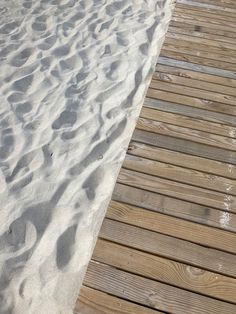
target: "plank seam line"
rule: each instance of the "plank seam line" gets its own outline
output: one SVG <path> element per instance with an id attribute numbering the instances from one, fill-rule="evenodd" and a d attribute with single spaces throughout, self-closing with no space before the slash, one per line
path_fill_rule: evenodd
<path id="1" fill-rule="evenodd" d="M 109 216 L 109 212 L 107 212 L 106 220 L 107 219 L 108 219 L 122 223 L 142 229 L 148 231 L 159 234 L 176 239 L 184 241 L 188 243 L 191 243 L 203 248 L 212 249 L 216 251 L 221 252 L 234 256 L 236 256 L 236 253 L 235 253 L 228 251 L 212 246 L 196 242 L 192 240 L 187 240 L 178 236 L 174 235 L 172 235 L 158 231 L 149 229 L 146 227 L 137 225 L 133 223 L 125 222 L 121 221 L 117 218 L 113 218 Z M 205 227 L 210 229 L 209 232 L 211 229 L 217 229 L 217 228 L 207 225 L 202 225 L 205 226 Z M 150 210 L 139 206 L 137 206 L 139 208 L 145 210 L 143 211 L 148 211 Z M 228 233 L 230 231 L 228 231 L 224 229 L 218 229 L 224 232 Z M 178 220 L 182 220 L 182 218 L 177 217 L 173 217 L 176 218 Z M 119 201 L 121 203 L 127 205 L 129 205 L 129 204 Z M 194 222 L 190 221 L 193 223 L 199 225 L 201 225 L 201 224 Z M 172 216 L 164 214 L 163 215 L 172 217 Z M 162 214 L 162 212 L 158 212 L 156 213 Z M 235 232 L 231 232 L 231 233 L 235 234 Z M 132 206 L 136 206 L 137 205 L 130 205 Z M 151 211 L 154 212 L 155 214 L 155 211 Z"/>
<path id="2" fill-rule="evenodd" d="M 85 281 L 84 280 L 83 286 L 84 286 L 91 289 L 96 290 L 103 293 L 125 301 L 127 301 L 141 307 L 147 308 L 152 310 L 155 308 L 149 307 L 149 306 L 145 304 L 139 303 L 136 301 L 131 300 L 127 298 L 123 298 L 114 294 L 104 291 L 98 288 L 95 288 L 91 285 L 85 283 Z M 108 264 L 95 261 L 93 259 L 91 260 L 97 263 L 106 265 Z M 166 314 L 171 314 L 170 312 L 166 312 L 161 310 L 161 313 Z M 80 314 L 84 314 L 82 313 L 77 313 Z M 110 266 L 111 267 L 113 266 L 107 265 Z M 114 266 L 113 268 L 115 268 Z M 159 309 L 158 311 L 160 311 Z"/>
<path id="3" fill-rule="evenodd" d="M 150 252 L 146 250 L 138 248 L 134 246 L 128 245 L 127 243 L 125 244 L 122 242 L 117 242 L 120 240 L 118 239 L 111 240 L 110 238 L 106 238 L 105 236 L 99 235 L 99 238 L 118 244 L 122 246 L 126 246 L 128 248 L 135 249 L 141 252 L 150 254 L 151 255 L 164 258 L 173 261 L 186 264 L 190 266 L 199 268 L 203 270 L 213 272 L 217 274 L 220 274 L 226 277 L 236 279 L 236 275 L 229 275 L 224 273 L 224 272 L 213 270 L 209 268 L 203 267 L 196 263 L 196 264 L 189 262 L 190 261 L 186 262 L 184 259 L 180 259 L 170 256 L 172 257 L 167 257 L 167 255 L 162 254 L 159 252 Z M 105 219 L 115 222 L 128 226 L 130 226 L 147 231 L 151 233 L 155 233 L 160 234 L 166 236 L 170 238 L 176 238 L 174 237 L 165 235 L 165 234 L 160 233 L 148 230 L 148 229 L 143 228 L 132 225 L 128 223 L 121 222 L 117 220 L 105 217 L 107 218 Z M 182 241 L 192 243 L 200 247 L 207 248 L 198 244 L 196 244 L 192 242 L 181 239 L 180 240 Z M 214 250 L 221 252 L 220 250 L 213 249 Z M 225 252 L 229 255 L 231 253 Z M 212 249 L 212 248 L 210 248 L 208 249 Z"/>
<path id="4" fill-rule="evenodd" d="M 181 290 L 193 293 L 193 294 L 203 296 L 212 299 L 220 301 L 231 304 L 236 305 L 236 302 L 234 302 L 227 300 L 219 298 L 220 297 L 211 296 L 208 294 L 206 294 L 182 287 L 159 279 L 153 279 L 151 276 L 143 275 L 137 272 L 129 270 L 126 270 L 121 267 L 110 264 L 106 262 L 100 261 L 100 260 L 93 257 L 92 256 L 92 261 L 93 261 L 100 264 L 106 265 L 115 269 L 122 271 L 126 273 L 129 273 L 145 279 L 154 281 L 155 282 L 161 283 L 170 287 L 174 287 Z M 114 242 L 109 240 L 104 239 L 107 242 L 118 244 Z M 128 248 L 130 247 L 125 246 L 127 245 L 119 244 L 120 246 Z M 137 249 L 133 248 L 129 248 L 140 252 L 142 252 Z M 149 255 L 153 255 L 151 253 L 143 252 L 141 253 L 145 253 Z M 181 263 L 184 264 L 187 266 L 191 266 L 185 263 Z M 216 274 L 218 274 L 212 271 L 207 271 Z M 164 259 L 171 260 L 167 258 L 166 258 Z M 198 267 L 196 268 L 203 269 L 199 267 Z"/>

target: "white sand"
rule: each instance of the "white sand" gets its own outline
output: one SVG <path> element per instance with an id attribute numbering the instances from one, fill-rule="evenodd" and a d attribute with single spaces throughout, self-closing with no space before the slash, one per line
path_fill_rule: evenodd
<path id="1" fill-rule="evenodd" d="M 1 202 L 0 217 L 0 314 L 44 314 L 71 313 L 77 295 L 123 159 L 156 61 L 170 17 L 171 0 L 24 0 L 0 0 L 0 139 L 0 198 Z"/>

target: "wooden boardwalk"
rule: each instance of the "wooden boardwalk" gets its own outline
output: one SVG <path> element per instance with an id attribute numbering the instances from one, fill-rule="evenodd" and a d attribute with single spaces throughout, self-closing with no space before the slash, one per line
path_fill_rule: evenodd
<path id="1" fill-rule="evenodd" d="M 186 314 L 236 314 L 236 104 L 236 0 L 178 0 L 161 54 L 139 119 L 114 191 L 112 199 L 76 306 L 75 313 L 88 314 L 146 314 L 163 313 Z"/>

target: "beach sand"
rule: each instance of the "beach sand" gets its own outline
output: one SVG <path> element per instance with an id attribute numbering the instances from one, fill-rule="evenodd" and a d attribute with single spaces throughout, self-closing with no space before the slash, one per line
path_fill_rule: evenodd
<path id="1" fill-rule="evenodd" d="M 0 202 L 0 314 L 44 314 L 71 313 L 105 213 L 115 182 L 144 99 L 145 92 L 150 81 L 171 15 L 172 0 L 34 0 L 0 0 L 0 169 Z"/>

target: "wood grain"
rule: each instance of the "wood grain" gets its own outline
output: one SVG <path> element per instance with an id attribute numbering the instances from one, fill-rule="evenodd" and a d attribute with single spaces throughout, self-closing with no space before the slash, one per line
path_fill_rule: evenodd
<path id="1" fill-rule="evenodd" d="M 150 108 L 157 109 L 166 112 L 174 113 L 185 116 L 191 117 L 196 119 L 199 120 L 209 121 L 215 123 L 232 126 L 235 127 L 236 125 L 236 120 L 234 116 L 223 113 L 215 112 L 210 111 L 199 108 L 192 107 L 172 102 L 149 98 L 146 97 L 144 103 L 145 107 Z"/>
<path id="2" fill-rule="evenodd" d="M 193 12 L 201 10 L 201 11 L 210 12 L 215 15 L 216 15 L 216 18 L 219 15 L 226 18 L 229 17 L 235 20 L 235 12 L 232 12 L 228 10 L 224 7 L 223 11 L 221 7 L 209 7 L 201 5 L 199 5 L 201 4 L 197 1 L 192 2 L 191 0 L 178 0 L 178 7 L 184 7 L 185 9 Z"/>
<path id="3" fill-rule="evenodd" d="M 209 148 L 209 146 L 195 142 L 184 140 L 180 138 L 176 138 L 159 134 L 158 135 L 154 133 L 137 129 L 133 132 L 133 140 L 143 143 L 171 150 L 176 151 L 187 154 L 193 155 L 223 162 L 236 165 L 236 159 L 235 152 L 229 151 L 222 149 L 214 147 Z"/>
<path id="4" fill-rule="evenodd" d="M 158 78 L 158 75 L 155 76 L 156 80 L 153 80 L 150 85 L 150 87 L 154 89 L 158 89 L 167 91 L 171 91 L 175 93 L 189 96 L 198 97 L 202 99 L 205 99 L 215 101 L 221 103 L 227 104 L 232 106 L 236 106 L 236 97 L 229 95 L 220 94 L 215 92 L 207 91 L 187 86 L 179 85 L 178 85 L 176 81 L 174 85 L 172 82 L 172 78 L 174 81 L 174 77 L 169 76 L 165 74 L 164 76 L 160 73 Z"/>
<path id="5" fill-rule="evenodd" d="M 202 56 L 207 54 L 207 58 L 216 60 L 223 61 L 234 64 L 236 60 L 234 56 L 236 51 L 225 47 L 214 47 L 216 46 L 208 47 L 210 46 L 199 42 L 197 43 L 184 39 L 167 37 L 164 44 L 163 48 L 175 51 L 178 49 L 184 50 L 186 51 L 187 49 L 187 54 L 193 55 Z M 210 51 L 209 53 L 209 49 L 210 47 Z M 197 50 L 197 55 L 196 53 Z"/>
<path id="6" fill-rule="evenodd" d="M 89 265 L 87 274 L 85 278 L 85 284 L 91 288 L 98 289 L 106 293 L 114 294 L 118 297 L 128 299 L 136 303 L 142 304 L 153 308 L 154 309 L 177 314 L 223 314 L 230 314 L 234 313 L 236 309 L 235 305 L 190 292 L 139 276 L 119 270 L 111 266 L 96 262 L 91 262 Z"/>
<path id="7" fill-rule="evenodd" d="M 196 16 L 205 17 L 206 22 L 208 19 L 208 18 L 212 19 L 221 20 L 226 22 L 229 21 L 235 23 L 236 23 L 236 19 L 235 16 L 232 16 L 221 14 L 224 13 L 223 11 L 219 13 L 220 12 L 214 12 L 213 14 L 212 10 L 205 10 L 204 8 L 196 7 L 191 7 L 191 10 L 189 10 L 189 7 L 183 4 L 181 4 L 179 3 L 175 8 L 174 14 L 179 13 L 184 13 L 188 12 L 188 15 L 191 16 Z"/>
<path id="8" fill-rule="evenodd" d="M 230 195 L 236 196 L 236 184 L 235 180 L 230 180 L 223 177 L 218 176 L 205 173 L 183 167 L 176 166 L 165 162 L 160 162 L 137 156 L 131 155 L 127 155 L 123 164 L 123 168 L 136 171 L 155 176 L 168 179 L 179 182 L 203 188 L 207 190 L 211 190 L 216 191 Z M 159 178 L 156 179 L 159 180 Z"/>
<path id="9" fill-rule="evenodd" d="M 235 10 L 235 6 L 233 2 L 232 1 L 222 0 L 198 0 L 199 5 L 201 3 L 214 5 L 221 6 L 222 8 L 223 11 L 225 7 L 230 8 L 234 8 Z"/>
<path id="10" fill-rule="evenodd" d="M 173 39 L 177 40 L 186 41 L 190 43 L 198 44 L 202 47 L 204 48 L 209 47 L 215 51 L 214 48 L 219 48 L 218 52 L 222 51 L 224 55 L 224 52 L 234 55 L 236 48 L 236 44 L 226 42 L 222 42 L 213 38 L 212 39 L 206 38 L 204 38 L 208 36 L 193 36 L 187 32 L 185 32 L 181 33 L 177 31 L 178 32 L 173 31 L 175 32 L 170 32 L 166 35 L 166 39 Z M 205 47 L 204 47 L 201 45 L 205 45 Z"/>
<path id="11" fill-rule="evenodd" d="M 217 31 L 220 30 L 229 31 L 231 34 L 231 32 L 235 32 L 236 26 L 236 22 L 234 21 L 219 20 L 215 18 L 211 17 L 208 16 L 207 21 L 206 18 L 199 15 L 192 15 L 187 12 L 188 11 L 182 11 L 179 15 L 177 10 L 174 14 L 173 14 L 172 21 L 180 21 L 184 20 L 187 23 L 191 23 L 189 24 L 197 25 L 196 24 L 204 27 L 211 28 Z"/>
<path id="12" fill-rule="evenodd" d="M 196 130 L 203 131 L 208 133 L 220 135 L 225 137 L 236 138 L 236 127 L 231 127 L 227 125 L 217 123 L 213 123 L 208 121 L 207 122 L 203 120 L 182 115 L 178 114 L 160 111 L 160 110 L 143 107 L 140 114 L 141 118 L 149 119 L 157 121 L 175 125 Z M 236 147 L 236 140 L 235 145 Z"/>
<path id="13" fill-rule="evenodd" d="M 105 219 L 101 228 L 100 237 L 107 240 L 155 255 L 161 256 L 166 258 L 211 271 L 232 277 L 236 277 L 235 255 L 206 247 L 176 238 L 130 225 L 121 222 L 108 219 Z"/>
<path id="14" fill-rule="evenodd" d="M 228 212 L 224 211 L 217 210 L 213 208 L 203 206 L 186 201 L 181 200 L 145 190 L 129 186 L 123 184 L 117 183 L 114 190 L 113 195 L 113 200 L 145 208 L 146 209 L 162 213 L 200 224 L 214 227 L 229 231 L 236 232 L 236 215 Z"/>
<path id="15" fill-rule="evenodd" d="M 150 309 L 151 308 L 141 306 L 116 297 L 100 291 L 83 286 L 80 291 L 80 296 L 77 301 L 75 307 L 74 314 L 160 314 L 164 312 L 162 312 Z"/>
<path id="16" fill-rule="evenodd" d="M 230 45 L 234 45 L 235 43 L 235 39 L 233 38 L 227 37 L 220 35 L 209 33 L 205 33 L 197 31 L 196 32 L 196 27 L 187 27 L 187 29 L 180 23 L 175 22 L 175 25 L 169 26 L 169 33 L 174 34 L 184 34 L 190 36 L 194 38 L 199 38 L 218 42 L 222 45 L 225 43 Z"/>
<path id="17" fill-rule="evenodd" d="M 120 183 L 140 188 L 172 197 L 188 201 L 202 205 L 207 206 L 226 211 L 236 213 L 236 197 L 222 193 L 217 192 L 208 190 L 202 188 L 196 187 L 166 179 L 160 178 L 157 179 L 156 177 L 138 172 L 132 171 L 126 169 L 122 169 L 118 177 L 117 181 Z"/>
<path id="18" fill-rule="evenodd" d="M 155 212 L 138 207 L 115 201 L 111 201 L 108 209 L 107 216 L 108 218 L 116 220 L 136 226 L 149 230 L 157 232 L 178 238 L 202 245 L 221 250 L 234 254 L 236 254 L 236 235 L 233 233 L 201 225 L 166 215 L 161 213 Z"/>
<path id="19" fill-rule="evenodd" d="M 222 275 L 207 271 L 181 263 L 156 256 L 123 246 L 100 239 L 99 239 L 96 245 L 93 255 L 93 260 L 110 265 L 123 270 L 155 280 L 163 282 L 181 288 L 226 301 L 236 303 L 236 279 L 230 278 Z"/>
<path id="20" fill-rule="evenodd" d="M 146 158 L 153 160 L 165 162 L 171 164 L 176 165 L 187 168 L 201 171 L 212 174 L 216 176 L 227 177 L 236 180 L 236 167 L 235 165 L 223 163 L 212 160 L 202 158 L 197 156 L 193 156 L 174 151 L 148 145 L 140 143 L 133 141 L 131 141 L 128 151 L 129 154 Z M 233 181 L 231 181 L 224 181 L 229 183 Z"/>
<path id="21" fill-rule="evenodd" d="M 214 67 L 231 71 L 236 71 L 236 64 L 230 63 L 231 62 L 220 61 L 221 57 L 221 56 L 211 54 L 208 59 L 207 57 L 205 56 L 209 54 L 200 51 L 195 53 L 194 51 L 190 51 L 187 49 L 182 48 L 178 47 L 173 47 L 171 50 L 171 47 L 164 47 L 166 48 L 161 50 L 160 56 L 171 58 L 182 61 L 185 61 L 202 65 L 210 67 Z"/>
<path id="22" fill-rule="evenodd" d="M 137 122 L 136 128 L 140 130 L 151 132 L 157 134 L 159 134 L 177 138 L 210 146 L 213 146 L 218 148 L 225 149 L 233 151 L 232 155 L 233 157 L 236 150 L 236 140 L 226 137 L 221 136 L 206 132 L 191 129 L 167 123 L 163 123 L 158 121 L 142 118 L 139 118 Z M 236 158 L 236 153 L 235 156 Z"/>
<path id="23" fill-rule="evenodd" d="M 160 56 L 157 63 L 172 66 L 179 67 L 181 68 L 203 73 L 222 77 L 232 79 L 236 79 L 236 73 L 229 70 L 226 70 L 215 67 L 210 67 L 205 65 L 197 64 L 193 62 L 189 62 L 175 59 L 174 58 L 162 57 Z"/>
<path id="24" fill-rule="evenodd" d="M 193 5 L 193 7 L 201 7 L 206 9 L 207 10 L 215 10 L 220 12 L 233 13 L 231 14 L 236 13 L 236 9 L 234 5 L 233 8 L 230 8 L 226 5 L 224 5 L 224 7 L 218 5 L 216 1 L 216 3 L 208 4 L 210 3 L 204 3 L 200 1 L 199 2 L 195 0 L 178 0 L 178 4 L 179 3 L 187 4 L 189 7 L 190 9 Z M 233 2 L 229 2 L 232 3 L 233 5 Z"/>
<path id="25" fill-rule="evenodd" d="M 147 92 L 147 97 L 162 100 L 180 104 L 192 107 L 194 107 L 210 111 L 214 111 L 217 112 L 236 116 L 236 110 L 235 106 L 228 105 L 220 103 L 213 101 L 203 99 L 196 97 L 192 97 L 168 91 L 165 91 L 149 88 Z"/>
<path id="26" fill-rule="evenodd" d="M 194 45 L 196 48 L 197 44 L 175 40 L 174 42 L 170 43 L 166 42 L 164 46 L 163 45 L 163 50 L 171 51 L 175 52 L 179 52 L 186 55 L 195 57 L 195 56 L 204 58 L 204 62 L 219 61 L 220 65 L 220 67 L 230 70 L 235 70 L 236 66 L 235 58 L 232 56 L 229 57 L 225 52 L 214 52 L 218 49 L 212 47 L 211 52 L 207 51 L 206 47 L 203 45 L 201 47 L 197 52 L 195 47 L 194 49 Z"/>
<path id="27" fill-rule="evenodd" d="M 227 30 L 225 29 L 217 29 L 209 27 L 210 26 L 206 23 L 204 23 L 204 25 L 200 22 L 198 22 L 194 23 L 189 20 L 187 20 L 179 18 L 175 18 L 175 20 L 173 20 L 170 22 L 170 26 L 178 27 L 183 28 L 189 31 L 190 29 L 190 31 L 194 30 L 195 31 L 197 30 L 203 32 L 201 33 L 215 34 L 213 35 L 224 36 L 230 39 L 233 44 L 236 37 L 236 33 L 232 32 L 227 28 Z"/>
<path id="28" fill-rule="evenodd" d="M 217 79 L 213 79 L 211 75 L 203 74 L 205 73 L 196 75 L 196 72 L 165 66 L 159 64 L 156 68 L 156 71 L 153 76 L 153 79 L 156 79 L 174 83 L 188 87 L 194 86 L 195 89 L 202 90 L 219 93 L 220 95 L 219 97 L 230 95 L 236 96 L 235 86 L 234 88 L 220 84 L 220 82 L 227 84 L 227 79 L 223 78 L 217 77 Z M 212 83 L 212 81 L 216 83 Z"/>

